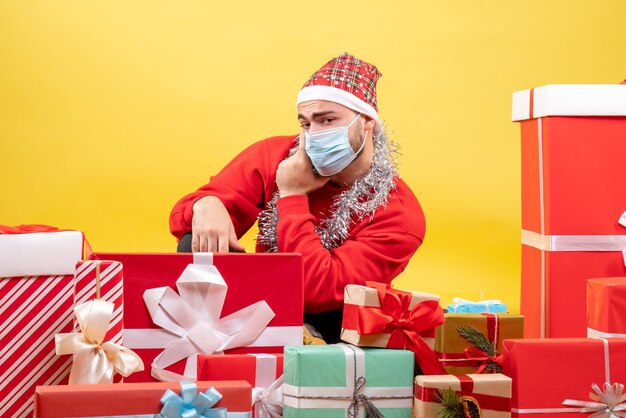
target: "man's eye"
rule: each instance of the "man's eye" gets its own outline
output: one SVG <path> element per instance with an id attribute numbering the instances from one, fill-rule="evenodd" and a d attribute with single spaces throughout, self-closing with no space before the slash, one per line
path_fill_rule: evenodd
<path id="1" fill-rule="evenodd" d="M 301 123 L 300 125 L 302 129 L 307 130 L 309 129 L 310 125 L 311 124 L 305 123 Z"/>
<path id="2" fill-rule="evenodd" d="M 328 119 L 324 119 L 323 122 L 324 123 L 332 123 L 334 119 L 326 118 Z"/>

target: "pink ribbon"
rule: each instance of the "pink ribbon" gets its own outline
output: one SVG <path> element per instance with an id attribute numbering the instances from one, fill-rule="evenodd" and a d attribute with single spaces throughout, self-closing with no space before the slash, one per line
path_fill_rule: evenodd
<path id="1" fill-rule="evenodd" d="M 196 379 L 196 355 L 202 353 L 208 354 L 221 352 L 227 349 L 249 345 L 256 339 L 276 315 L 265 301 L 260 301 L 225 317 L 220 318 L 228 287 L 221 275 L 214 265 L 204 264 L 189 264 L 176 282 L 178 293 L 168 287 L 149 289 L 144 292 L 144 300 L 153 322 L 165 330 L 178 337 L 166 346 L 164 350 L 153 360 L 151 368 L 152 377 L 162 381 L 187 381 Z M 186 358 L 184 376 L 164 369 Z"/>

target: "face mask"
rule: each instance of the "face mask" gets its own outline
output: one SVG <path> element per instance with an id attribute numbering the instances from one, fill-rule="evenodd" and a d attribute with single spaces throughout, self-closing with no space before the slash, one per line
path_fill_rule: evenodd
<path id="1" fill-rule="evenodd" d="M 349 142 L 349 129 L 360 116 L 359 113 L 349 125 L 341 127 L 328 129 L 312 133 L 305 132 L 306 145 L 305 150 L 317 172 L 322 176 L 331 176 L 336 174 L 345 168 L 356 158 L 358 153 L 363 149 L 364 141 L 356 154 Z"/>

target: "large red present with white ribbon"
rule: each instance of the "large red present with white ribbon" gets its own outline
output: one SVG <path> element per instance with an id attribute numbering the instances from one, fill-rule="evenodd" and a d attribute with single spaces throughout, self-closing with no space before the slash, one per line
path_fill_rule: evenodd
<path id="1" fill-rule="evenodd" d="M 124 266 L 124 291 L 126 306 L 124 313 L 124 346 L 136 352 L 143 360 L 146 370 L 129 376 L 125 381 L 180 380 L 196 379 L 197 354 L 220 353 L 282 352 L 284 345 L 302 345 L 303 307 L 302 262 L 300 254 L 216 254 L 206 253 L 184 254 L 106 254 L 93 254 L 92 258 L 121 261 Z"/>
<path id="2" fill-rule="evenodd" d="M 609 387 L 604 384 L 624 384 L 626 380 L 626 340 L 620 339 L 556 338 L 552 339 L 521 339 L 504 341 L 504 356 L 503 373 L 513 379 L 512 392 L 512 417 L 542 418 L 546 417 L 571 418 L 581 417 L 585 406 L 590 407 L 587 413 L 605 411 L 608 418 L 608 409 L 621 404 L 620 408 L 613 411 L 625 411 L 626 403 L 619 396 L 614 396 L 616 391 L 614 386 Z"/>
<path id="3" fill-rule="evenodd" d="M 84 238 L 80 231 L 55 232 L 55 228 L 36 227 L 34 231 L 50 230 L 54 232 L 37 232 L 29 233 L 28 229 L 20 231 L 20 247 L 24 254 L 11 260 L 4 260 L 1 265 L 4 272 L 23 272 L 25 276 L 0 278 L 0 396 L 0 416 L 22 417 L 32 415 L 34 386 L 66 383 L 72 366 L 72 356 L 57 356 L 55 350 L 55 334 L 72 332 L 74 327 L 72 310 L 76 300 L 83 301 L 96 298 L 95 273 L 79 261 L 75 276 L 76 263 L 82 257 Z M 115 303 L 117 313 L 122 311 L 122 302 L 120 290 L 122 286 L 122 273 L 120 263 L 115 263 L 117 267 L 111 268 L 110 263 L 102 266 L 103 276 L 100 281 L 102 299 Z M 10 235 L 0 234 L 0 244 L 15 245 L 15 232 Z M 121 334 L 121 315 L 117 316 L 115 335 Z M 57 274 L 44 274 L 47 268 L 44 260 L 50 261 L 49 268 Z M 45 247 L 54 247 L 50 250 L 54 256 L 45 255 Z M 32 264 L 29 255 L 29 248 L 34 248 Z M 68 250 L 59 252 L 59 247 Z"/>
<path id="4" fill-rule="evenodd" d="M 253 417 L 258 418 L 274 418 L 282 416 L 283 408 L 283 354 L 248 354 L 204 355 L 200 354 L 198 358 L 198 380 L 235 380 L 242 379 L 248 381 L 253 387 L 252 391 Z"/>
<path id="5" fill-rule="evenodd" d="M 355 285 L 347 285 L 345 289 L 341 339 L 354 345 L 361 346 L 407 349 L 414 352 L 416 361 L 425 374 L 446 374 L 433 350 L 436 327 L 444 323 L 443 311 L 439 305 L 439 295 L 421 292 L 411 292 L 393 289 L 389 285 L 375 282 L 366 282 L 367 286 Z"/>
<path id="6" fill-rule="evenodd" d="M 613 338 L 626 338 L 626 277 L 613 277 L 611 278 L 605 278 L 589 279 L 587 282 L 587 337 Z"/>
<path id="7" fill-rule="evenodd" d="M 513 97 L 513 120 L 521 122 L 522 188 L 522 267 L 521 312 L 525 317 L 525 337 L 584 337 L 586 333 L 585 302 L 586 280 L 592 277 L 625 276 L 626 270 L 623 252 L 626 248 L 626 195 L 625 191 L 626 167 L 623 158 L 626 153 L 626 84 L 620 85 L 550 85 L 515 93 Z"/>

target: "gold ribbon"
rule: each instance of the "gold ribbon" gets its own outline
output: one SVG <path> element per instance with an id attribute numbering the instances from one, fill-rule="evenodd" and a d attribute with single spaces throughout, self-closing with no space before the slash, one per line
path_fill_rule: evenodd
<path id="1" fill-rule="evenodd" d="M 103 342 L 111 320 L 113 316 L 114 307 L 113 303 L 96 299 L 74 307 L 74 313 L 77 319 L 81 332 L 56 334 L 55 338 L 56 350 L 57 355 L 74 354 L 74 358 L 69 379 L 69 384 L 87 384 L 112 383 L 114 374 L 118 373 L 125 377 L 136 371 L 143 371 L 143 362 L 133 351 L 122 346 L 111 342 Z"/>
<path id="2" fill-rule="evenodd" d="M 603 391 L 594 383 L 591 387 L 595 393 L 590 393 L 590 401 L 573 400 L 567 399 L 562 404 L 568 406 L 577 406 L 582 407 L 579 411 L 582 413 L 587 413 L 594 412 L 588 417 L 593 418 L 619 418 L 626 417 L 626 394 L 624 394 L 624 385 L 619 383 L 609 384 L 605 382 Z"/>

